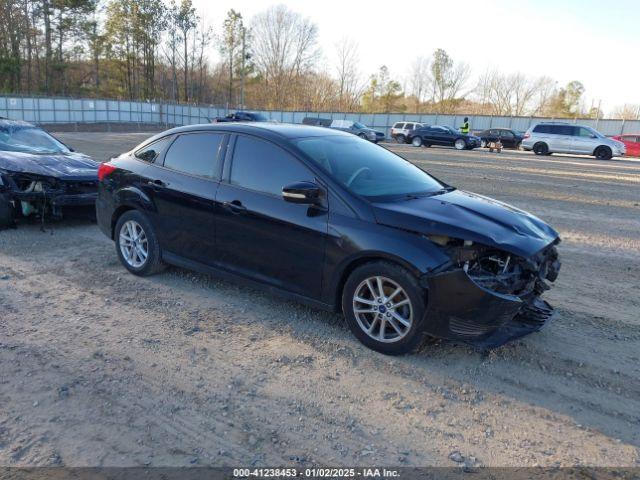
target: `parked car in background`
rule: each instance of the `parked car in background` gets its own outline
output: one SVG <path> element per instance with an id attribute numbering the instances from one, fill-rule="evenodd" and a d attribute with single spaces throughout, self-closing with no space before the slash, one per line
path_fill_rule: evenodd
<path id="1" fill-rule="evenodd" d="M 391 127 L 390 135 L 392 139 L 399 143 L 409 143 L 410 134 L 416 129 L 424 127 L 425 125 L 421 123 L 415 122 L 397 122 Z"/>
<path id="2" fill-rule="evenodd" d="M 375 143 L 377 143 L 385 139 L 385 135 L 383 132 L 373 129 L 357 121 L 345 120 L 333 120 L 331 123 L 330 128 L 348 132 Z"/>
<path id="3" fill-rule="evenodd" d="M 126 270 L 140 277 L 158 272 L 165 263 L 214 274 L 253 285 L 314 306 L 342 313 L 354 335 L 366 346 L 387 354 L 402 354 L 418 347 L 426 335 L 466 341 L 480 348 L 491 348 L 540 329 L 553 315 L 553 308 L 539 297 L 559 275 L 560 263 L 556 246 L 560 240 L 557 231 L 536 217 L 500 202 L 446 185 L 393 152 L 342 132 L 300 125 L 256 123 L 242 124 L 196 125 L 176 128 L 154 136 L 132 150 L 100 166 L 100 184 L 96 208 L 99 228 L 115 243 L 116 254 Z"/>
<path id="4" fill-rule="evenodd" d="M 236 111 L 238 112 L 231 113 L 223 117 L 217 117 L 212 120 L 212 123 L 239 122 L 266 122 L 271 121 L 270 119 L 261 113 L 245 111 Z"/>
<path id="5" fill-rule="evenodd" d="M 323 118 L 315 117 L 305 117 L 302 122 L 302 124 L 312 126 L 317 126 L 330 127 L 332 122 L 332 119 Z"/>
<path id="6" fill-rule="evenodd" d="M 87 156 L 76 152 L 40 128 L 27 122 L 11 120 L 0 117 L 0 228 L 13 225 L 15 219 L 21 216 L 26 217 L 32 215 L 62 217 L 63 209 L 69 207 L 93 207 L 97 194 L 97 173 L 99 164 Z"/>
<path id="7" fill-rule="evenodd" d="M 500 140 L 504 148 L 510 148 L 519 149 L 522 140 L 525 134 L 506 128 L 491 128 L 478 133 L 477 135 L 481 140 L 481 147 L 487 147 L 490 142 L 495 142 Z"/>
<path id="8" fill-rule="evenodd" d="M 418 147 L 423 146 L 427 147 L 434 146 L 452 146 L 459 150 L 470 149 L 480 147 L 481 143 L 481 139 L 477 136 L 464 134 L 448 126 L 434 125 L 422 127 L 414 130 L 410 133 L 408 140 L 413 146 Z"/>
<path id="9" fill-rule="evenodd" d="M 640 156 L 640 134 L 624 134 L 611 137 L 612 138 L 623 143 L 626 148 L 626 155 L 631 156 Z"/>
<path id="10" fill-rule="evenodd" d="M 565 122 L 541 122 L 531 127 L 525 134 L 521 144 L 523 150 L 532 151 L 538 155 L 548 155 L 554 153 L 561 153 L 593 155 L 598 159 L 607 160 L 615 156 L 623 156 L 626 152 L 626 147 L 622 142 L 605 136 L 588 126 L 569 124 Z"/>

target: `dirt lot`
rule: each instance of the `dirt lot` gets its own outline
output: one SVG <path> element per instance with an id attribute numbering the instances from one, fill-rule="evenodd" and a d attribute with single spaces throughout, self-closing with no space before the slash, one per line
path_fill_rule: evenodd
<path id="1" fill-rule="evenodd" d="M 547 329 L 485 355 L 448 341 L 427 346 L 420 353 L 392 359 L 365 349 L 349 333 L 341 318 L 209 277 L 174 268 L 152 278 L 138 279 L 120 267 L 112 244 L 92 223 L 78 220 L 56 224 L 43 233 L 36 224 L 23 224 L 16 230 L 0 232 L 0 465 L 130 466 L 135 465 L 456 465 L 455 460 L 481 465 L 566 465 L 639 466 L 640 458 L 640 162 L 621 161 L 600 162 L 586 158 L 554 156 L 542 158 L 520 153 L 459 152 L 443 149 L 394 148 L 448 183 L 523 207 L 553 224 L 562 234 L 563 269 L 556 286 L 546 295 L 561 314 Z M 148 134 L 104 134 L 68 133 L 59 135 L 72 146 L 103 159 L 140 141 Z"/>

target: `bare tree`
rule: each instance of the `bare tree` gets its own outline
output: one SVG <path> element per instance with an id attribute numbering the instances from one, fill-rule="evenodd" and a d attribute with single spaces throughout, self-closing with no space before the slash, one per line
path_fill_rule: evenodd
<path id="1" fill-rule="evenodd" d="M 351 111 L 356 108 L 364 91 L 364 87 L 358 67 L 360 54 L 358 45 L 354 40 L 345 37 L 335 45 L 336 50 L 337 62 L 336 72 L 337 74 L 338 98 L 337 108 L 341 111 Z"/>
<path id="2" fill-rule="evenodd" d="M 615 118 L 627 120 L 640 120 L 640 104 L 624 104 L 614 108 L 612 116 Z"/>
<path id="3" fill-rule="evenodd" d="M 430 72 L 430 59 L 420 56 L 413 61 L 410 68 L 409 85 L 409 90 L 411 95 L 415 97 L 415 113 L 420 113 L 420 107 L 423 102 L 425 102 L 427 93 L 432 82 Z"/>
<path id="4" fill-rule="evenodd" d="M 268 108 L 286 108 L 290 101 L 301 97 L 304 86 L 300 81 L 303 75 L 311 71 L 320 54 L 317 43 L 318 35 L 317 26 L 308 19 L 282 5 L 278 5 L 258 14 L 254 17 L 252 25 L 253 39 L 253 60 L 258 74 L 262 77 L 264 82 L 262 104 Z"/>

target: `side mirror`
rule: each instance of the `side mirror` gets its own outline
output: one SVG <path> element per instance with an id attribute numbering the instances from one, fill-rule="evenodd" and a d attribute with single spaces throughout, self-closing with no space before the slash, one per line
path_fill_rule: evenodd
<path id="1" fill-rule="evenodd" d="M 302 204 L 317 204 L 319 201 L 321 193 L 321 188 L 316 183 L 310 182 L 299 182 L 282 187 L 282 195 L 284 200 L 291 203 Z"/>

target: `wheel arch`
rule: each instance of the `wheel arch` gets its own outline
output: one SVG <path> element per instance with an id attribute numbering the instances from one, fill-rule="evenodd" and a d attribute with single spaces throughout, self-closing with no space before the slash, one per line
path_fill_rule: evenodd
<path id="1" fill-rule="evenodd" d="M 361 252 L 359 255 L 348 260 L 340 267 L 338 273 L 333 277 L 338 280 L 333 282 L 335 286 L 331 296 L 333 300 L 334 310 L 338 313 L 342 311 L 342 298 L 344 286 L 351 273 L 361 266 L 366 264 L 380 261 L 394 264 L 404 268 L 419 278 L 422 272 L 409 262 L 401 257 L 384 252 L 377 251 Z"/>
<path id="2" fill-rule="evenodd" d="M 601 144 L 596 147 L 593 150 L 591 154 L 593 156 L 595 156 L 597 151 L 602 148 L 604 148 L 608 149 L 611 154 L 613 153 L 613 149 L 609 146 L 605 144 Z"/>
<path id="3" fill-rule="evenodd" d="M 154 210 L 153 203 L 146 193 L 136 187 L 127 187 L 118 191 L 114 196 L 116 205 L 117 205 L 112 214 L 110 224 L 111 238 L 114 239 L 115 231 L 115 227 L 118 220 L 124 213 L 131 210 L 147 211 Z"/>

